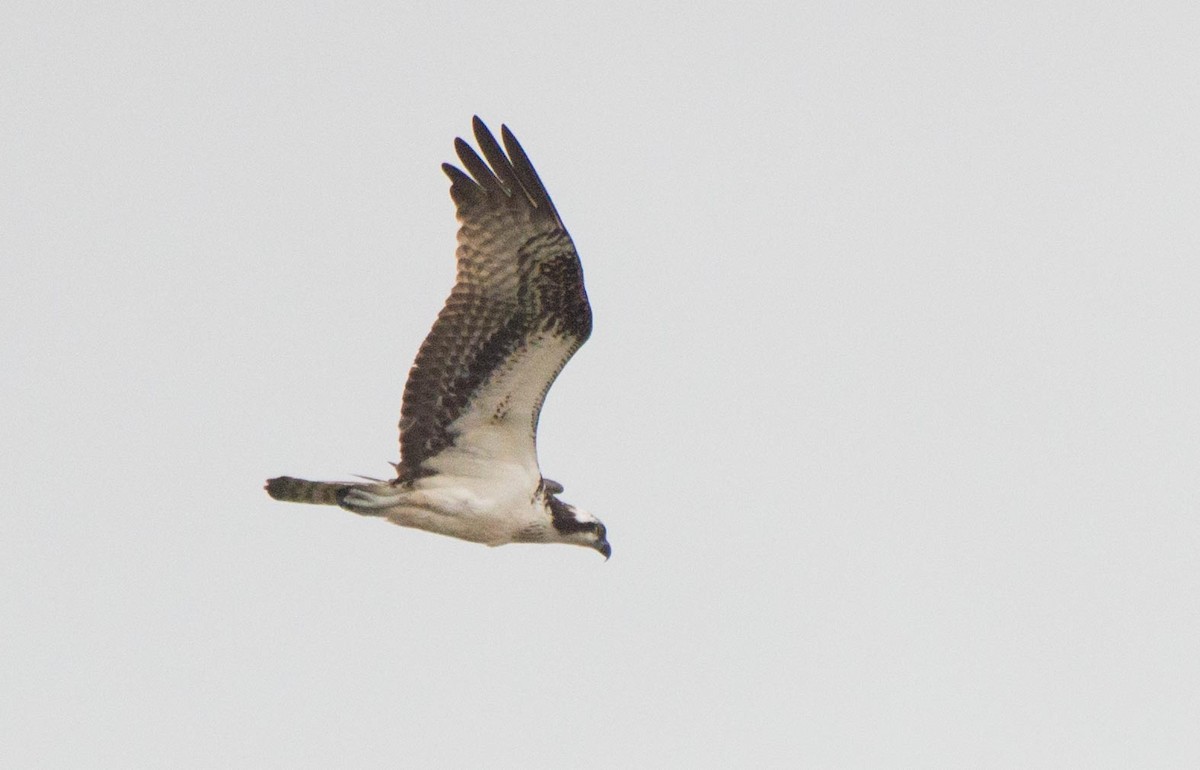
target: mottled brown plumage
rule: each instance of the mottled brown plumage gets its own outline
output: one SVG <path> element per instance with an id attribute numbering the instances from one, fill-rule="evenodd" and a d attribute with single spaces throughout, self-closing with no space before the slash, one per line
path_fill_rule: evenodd
<path id="1" fill-rule="evenodd" d="M 418 354 L 405 387 L 400 425 L 401 460 L 398 477 L 405 480 L 432 472 L 424 463 L 453 442 L 450 426 L 463 414 L 480 388 L 505 367 L 520 368 L 524 358 L 538 353 L 527 345 L 538 331 L 557 339 L 560 360 L 534 396 L 531 411 L 500 413 L 500 419 L 513 423 L 513 430 L 528 431 L 531 452 L 535 452 L 535 432 L 544 396 L 563 366 L 591 333 L 591 316 L 578 255 L 545 189 L 517 140 L 506 127 L 501 129 L 507 156 L 483 123 L 475 117 L 474 132 L 487 163 L 461 138 L 454 145 L 469 174 L 444 163 L 459 221 L 456 284 Z"/>

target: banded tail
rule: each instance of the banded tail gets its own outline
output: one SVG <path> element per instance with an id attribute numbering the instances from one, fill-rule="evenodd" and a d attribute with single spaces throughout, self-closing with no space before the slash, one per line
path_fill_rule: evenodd
<path id="1" fill-rule="evenodd" d="M 339 505 L 338 495 L 355 486 L 353 483 L 337 482 L 317 482 L 284 476 L 267 480 L 265 489 L 272 498 L 282 501 L 314 504 Z"/>

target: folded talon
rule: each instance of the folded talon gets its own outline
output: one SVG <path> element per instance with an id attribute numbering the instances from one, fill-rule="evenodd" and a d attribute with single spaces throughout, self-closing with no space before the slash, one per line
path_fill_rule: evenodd
<path id="1" fill-rule="evenodd" d="M 365 515 L 375 515 L 382 509 L 394 506 L 397 500 L 395 495 L 381 494 L 367 488 L 359 487 L 347 487 L 338 496 L 338 504 L 344 508 Z"/>

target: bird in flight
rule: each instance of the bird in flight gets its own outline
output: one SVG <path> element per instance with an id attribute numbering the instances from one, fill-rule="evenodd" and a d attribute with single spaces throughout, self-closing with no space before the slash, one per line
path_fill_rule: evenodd
<path id="1" fill-rule="evenodd" d="M 518 141 L 505 125 L 501 127 L 502 146 L 477 116 L 472 127 L 482 158 L 464 139 L 456 139 L 455 148 L 464 170 L 443 163 L 459 222 L 456 283 L 418 353 L 404 389 L 400 421 L 400 458 L 392 481 L 318 482 L 283 476 L 267 480 L 266 491 L 275 500 L 339 506 L 357 514 L 387 519 L 396 524 L 493 546 L 514 543 L 563 543 L 590 547 L 608 558 L 611 554 L 604 524 L 587 512 L 558 498 L 563 486 L 542 476 L 536 452 L 536 430 L 545 395 L 563 367 L 590 335 L 592 319 L 579 257 L 550 197 Z"/>

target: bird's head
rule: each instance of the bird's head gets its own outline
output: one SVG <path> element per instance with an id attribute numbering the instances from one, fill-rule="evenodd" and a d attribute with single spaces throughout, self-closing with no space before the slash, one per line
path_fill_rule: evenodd
<path id="1" fill-rule="evenodd" d="M 546 495 L 546 503 L 550 514 L 554 532 L 558 542 L 580 545 L 592 548 L 602 554 L 606 560 L 611 556 L 611 548 L 608 542 L 605 525 L 589 513 L 577 507 L 558 499 L 552 492 Z"/>

